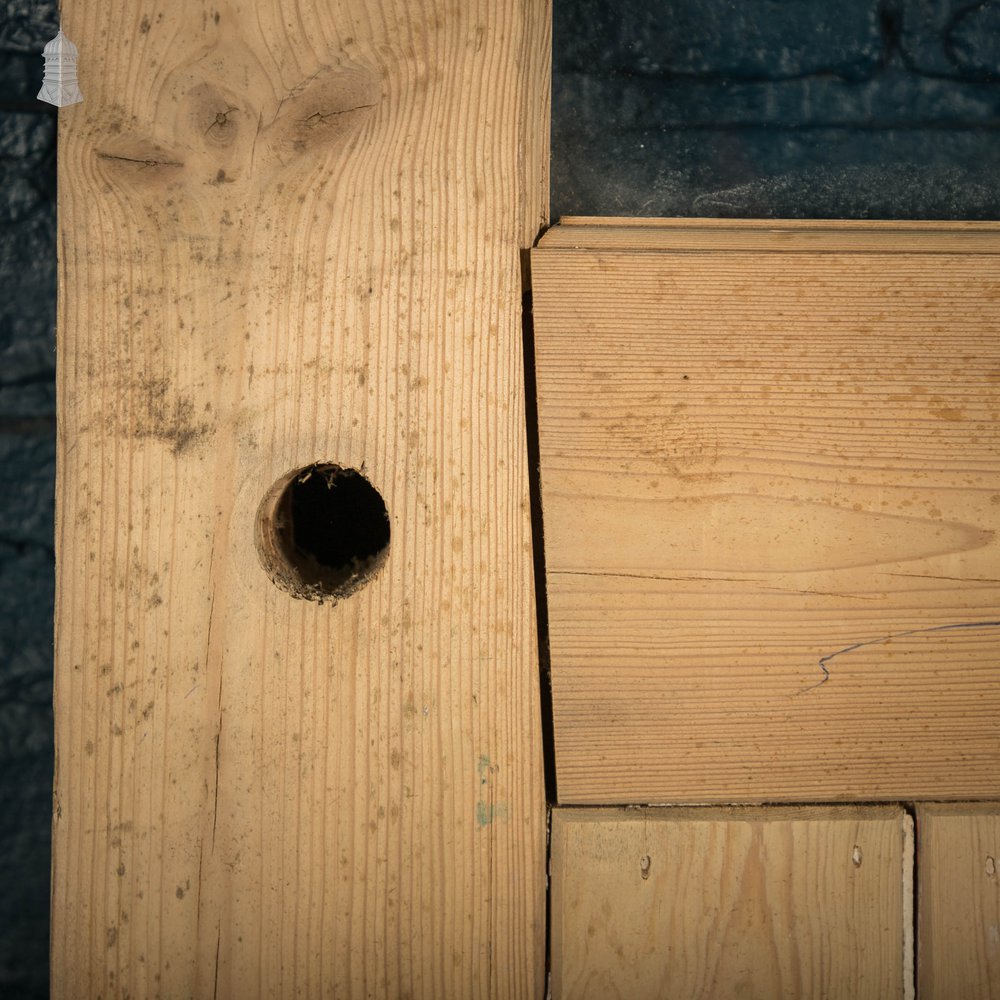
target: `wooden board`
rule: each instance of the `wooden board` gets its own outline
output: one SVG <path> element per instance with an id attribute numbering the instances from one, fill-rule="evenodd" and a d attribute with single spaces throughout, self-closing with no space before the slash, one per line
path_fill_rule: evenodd
<path id="1" fill-rule="evenodd" d="M 883 1000 L 912 996 L 912 823 L 899 807 L 859 807 L 736 809 L 555 809 L 552 830 L 552 999 L 651 1000 L 655 998 L 795 1000 Z"/>
<path id="2" fill-rule="evenodd" d="M 922 804 L 917 810 L 919 910 L 918 987 L 921 1000 L 995 1000 L 1000 997 L 1000 803 Z"/>
<path id="3" fill-rule="evenodd" d="M 458 5 L 435 0 L 184 0 L 65 0 L 62 26 L 79 47 L 84 104 L 60 112 L 60 234 L 58 576 L 52 985 L 54 997 L 539 997 L 543 981 L 545 821 L 524 417 L 520 258 L 546 217 L 549 14 L 546 0 Z M 269 582 L 254 547 L 258 504 L 281 476 L 320 460 L 362 470 L 387 503 L 392 534 L 387 563 L 363 590 L 336 604 L 295 599 Z"/>
<path id="4" fill-rule="evenodd" d="M 708 227 L 676 220 L 669 226 L 555 228 L 533 254 L 533 292 L 558 795 L 563 803 L 751 801 L 989 797 L 1000 789 L 1000 278 L 1000 227 L 935 224 L 929 237 L 903 226 L 907 250 L 885 240 L 890 229 L 830 228 L 830 248 L 821 247 L 820 228 L 767 223 Z M 781 235 L 766 252 L 764 233 Z"/>

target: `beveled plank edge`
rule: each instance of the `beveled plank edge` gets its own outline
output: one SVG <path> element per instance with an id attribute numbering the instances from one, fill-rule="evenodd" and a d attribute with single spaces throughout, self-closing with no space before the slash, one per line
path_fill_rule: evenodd
<path id="1" fill-rule="evenodd" d="M 643 789 L 622 790 L 620 775 L 614 779 L 615 796 L 609 795 L 610 781 L 581 781 L 578 774 L 567 774 L 565 770 L 560 775 L 558 802 L 552 808 L 577 808 L 588 812 L 606 808 L 612 810 L 677 809 L 706 810 L 759 809 L 769 811 L 779 807 L 794 810 L 815 807 L 881 808 L 885 806 L 900 805 L 915 811 L 931 815 L 968 815 L 963 809 L 971 804 L 983 806 L 982 813 L 987 814 L 1000 810 L 1000 804 L 995 804 L 997 790 L 992 786 L 988 789 L 965 788 L 951 800 L 940 788 L 943 780 L 934 782 L 934 788 L 925 780 L 918 786 L 896 787 L 873 793 L 868 789 L 845 788 L 842 782 L 834 789 L 816 787 L 816 782 L 804 790 L 798 780 L 794 788 L 774 785 L 763 791 L 734 792 L 731 787 L 715 792 L 694 792 L 688 787 L 661 785 L 651 791 L 647 783 Z"/>
<path id="2" fill-rule="evenodd" d="M 1000 232 L 1000 220 L 923 220 L 791 219 L 735 218 L 671 216 L 659 217 L 607 216 L 569 216 L 560 217 L 550 230 L 574 227 L 645 229 L 661 229 L 665 228 L 739 230 L 751 229 L 792 230 L 915 231 L 934 230 L 962 231 L 977 230 Z"/>
<path id="3" fill-rule="evenodd" d="M 553 832 L 557 825 L 569 822 L 592 823 L 668 821 L 684 822 L 699 821 L 711 822 L 810 821 L 824 822 L 831 821 L 885 819 L 898 818 L 901 822 L 907 815 L 906 807 L 898 799 L 884 803 L 856 803 L 762 804 L 654 805 L 596 806 L 559 805 L 552 808 Z"/>
<path id="4" fill-rule="evenodd" d="M 540 249 L 700 252 L 748 251 L 763 252 L 854 252 L 929 253 L 954 252 L 982 254 L 1000 254 L 1000 222 L 953 222 L 947 221 L 897 222 L 786 220 L 670 219 L 605 219 L 569 218 L 547 230 L 538 243 Z"/>
<path id="5" fill-rule="evenodd" d="M 929 817 L 944 816 L 953 817 L 987 815 L 1000 815 L 1000 800 L 957 800 L 949 801 L 915 802 L 918 823 L 922 814 Z"/>

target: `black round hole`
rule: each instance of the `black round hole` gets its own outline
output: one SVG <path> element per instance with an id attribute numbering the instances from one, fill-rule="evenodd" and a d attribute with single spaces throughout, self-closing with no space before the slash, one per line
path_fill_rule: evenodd
<path id="1" fill-rule="evenodd" d="M 256 531 L 257 548 L 262 564 L 273 581 L 294 596 L 319 601 L 348 597 L 371 579 L 386 560 L 390 535 L 388 512 L 382 496 L 360 471 L 330 463 L 316 463 L 283 476 L 264 497 L 258 512 Z"/>

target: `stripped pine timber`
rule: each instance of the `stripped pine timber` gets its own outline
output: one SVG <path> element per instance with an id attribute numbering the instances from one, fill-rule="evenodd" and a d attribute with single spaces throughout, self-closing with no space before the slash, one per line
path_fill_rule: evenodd
<path id="1" fill-rule="evenodd" d="M 925 804 L 917 808 L 918 916 L 918 989 L 921 1000 L 998 1000 L 1000 996 L 1000 803 Z"/>
<path id="2" fill-rule="evenodd" d="M 540 997 L 543 979 L 545 822 L 524 418 L 520 256 L 545 220 L 549 23 L 545 0 L 452 5 L 432 0 L 281 0 L 155 4 L 139 0 L 65 0 L 62 25 L 79 47 L 84 103 L 60 113 L 59 487 L 52 978 L 54 998 L 143 997 Z M 387 562 L 367 587 L 337 604 L 295 599 L 269 581 L 254 550 L 257 505 L 282 475 L 320 460 L 361 469 L 386 501 L 392 530 Z"/>
<path id="3" fill-rule="evenodd" d="M 615 222 L 550 229 L 533 254 L 534 321 L 557 777 L 561 803 L 799 801 L 995 797 L 1000 787 L 1000 301 L 1000 225 L 881 225 L 668 222 L 652 225 Z"/>
<path id="4" fill-rule="evenodd" d="M 728 1000 L 738 998 L 805 1000 L 887 1000 L 912 996 L 912 821 L 898 806 L 850 807 L 815 808 L 647 809 L 555 809 L 552 824 L 552 1000 L 667 1000 Z"/>

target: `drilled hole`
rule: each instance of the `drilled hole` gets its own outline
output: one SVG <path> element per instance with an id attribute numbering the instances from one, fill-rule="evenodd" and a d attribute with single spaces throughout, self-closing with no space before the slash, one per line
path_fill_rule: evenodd
<path id="1" fill-rule="evenodd" d="M 388 512 L 382 496 L 360 471 L 330 463 L 317 463 L 289 473 L 277 481 L 259 505 L 256 528 L 256 545 L 262 565 L 274 583 L 294 596 L 320 602 L 345 598 L 364 586 L 386 561 L 390 534 Z"/>

